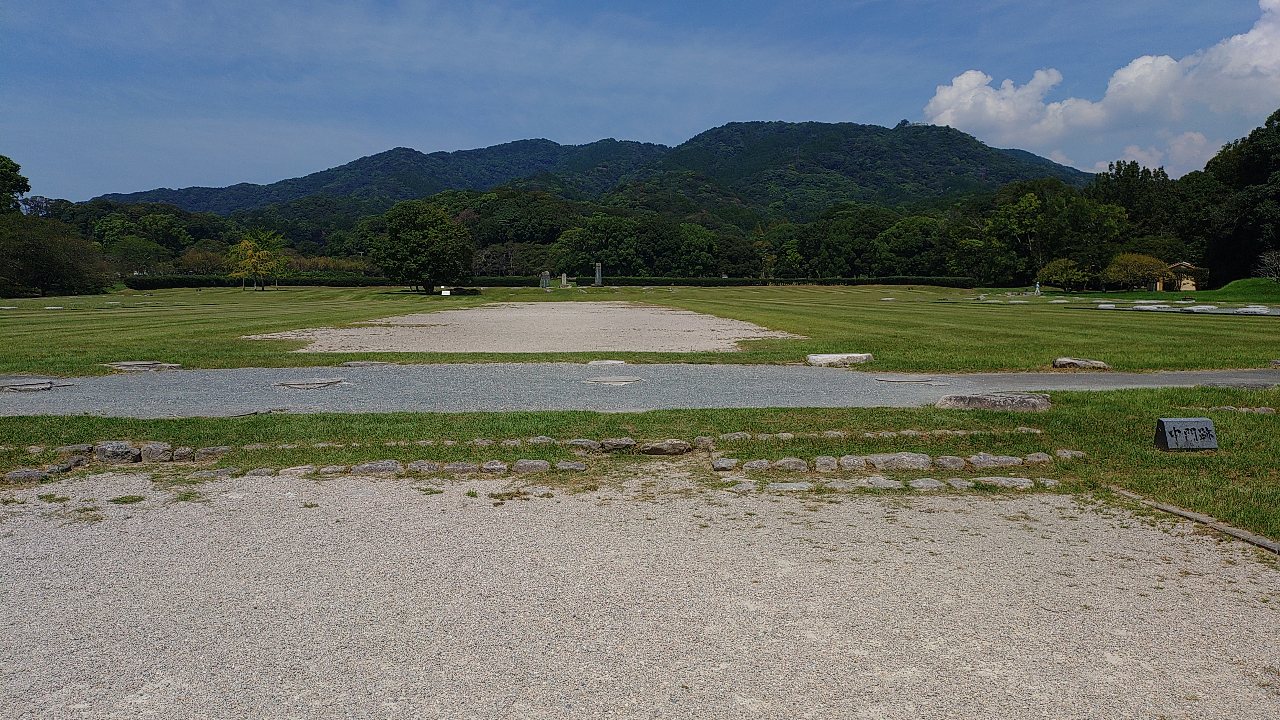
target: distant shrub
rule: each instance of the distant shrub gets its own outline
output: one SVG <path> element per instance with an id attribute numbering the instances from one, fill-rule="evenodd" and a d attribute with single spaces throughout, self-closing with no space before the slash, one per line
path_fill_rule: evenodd
<path id="1" fill-rule="evenodd" d="M 241 286 L 241 280 L 222 275 L 157 275 L 155 276 L 131 276 L 123 280 L 126 287 L 136 290 L 149 290 L 173 288 L 235 287 Z M 394 285 L 393 281 L 383 277 L 372 277 L 348 273 L 324 272 L 303 272 L 280 278 L 278 284 L 284 286 L 364 287 Z"/>

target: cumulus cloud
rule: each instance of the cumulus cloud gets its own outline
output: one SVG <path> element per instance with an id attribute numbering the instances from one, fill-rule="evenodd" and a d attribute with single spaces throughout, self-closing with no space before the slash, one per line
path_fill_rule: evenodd
<path id="1" fill-rule="evenodd" d="M 1280 105 L 1280 0 L 1260 0 L 1261 16 L 1248 32 L 1225 39 L 1209 48 L 1179 59 L 1166 55 L 1148 55 L 1137 58 L 1113 73 L 1100 100 L 1073 97 L 1050 101 L 1052 90 L 1063 82 L 1063 75 L 1053 67 L 1037 70 L 1025 85 L 1006 79 L 997 86 L 991 76 L 979 70 L 966 71 L 940 87 L 925 108 L 925 117 L 932 123 L 959 128 L 996 144 L 1026 147 L 1066 158 L 1065 148 L 1118 137 L 1138 126 L 1159 137 L 1164 147 L 1119 141 L 1111 148 L 1096 148 L 1115 157 L 1115 147 L 1123 147 L 1119 157 L 1152 166 L 1166 163 L 1176 175 L 1202 166 L 1221 144 L 1210 142 L 1202 129 L 1239 125 L 1224 120 L 1247 118 L 1250 126 Z M 1107 159 L 1100 159 L 1097 166 L 1105 169 Z"/>

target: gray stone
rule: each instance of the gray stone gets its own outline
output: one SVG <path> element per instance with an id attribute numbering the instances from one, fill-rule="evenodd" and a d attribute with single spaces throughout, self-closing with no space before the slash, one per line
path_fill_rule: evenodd
<path id="1" fill-rule="evenodd" d="M 843 367 L 870 362 L 874 359 L 871 353 L 838 353 L 836 354 L 808 354 L 807 359 L 808 364 L 815 366 L 830 367 Z"/>
<path id="2" fill-rule="evenodd" d="M 560 461 L 555 464 L 555 469 L 559 471 L 566 471 L 583 472 L 587 470 L 586 464 L 578 461 Z"/>
<path id="3" fill-rule="evenodd" d="M 1047 478 L 1037 478 L 1037 483 L 1044 487 L 1049 488 L 1056 487 L 1060 484 L 1058 480 Z"/>
<path id="4" fill-rule="evenodd" d="M 934 490 L 944 488 L 944 483 L 932 478 L 922 478 L 913 480 L 908 483 L 911 488 L 917 490 Z"/>
<path id="5" fill-rule="evenodd" d="M 872 476 L 866 479 L 866 482 L 869 487 L 879 489 L 902 489 L 903 485 L 901 481 L 886 478 L 882 476 Z"/>
<path id="6" fill-rule="evenodd" d="M 821 433 L 821 437 L 834 439 L 847 437 L 848 433 L 841 430 L 828 430 Z"/>
<path id="7" fill-rule="evenodd" d="M 173 460 L 173 450 L 171 445 L 167 443 L 155 442 L 150 442 L 142 445 L 140 449 L 140 457 L 142 462 L 169 462 Z"/>
<path id="8" fill-rule="evenodd" d="M 214 460 L 224 455 L 233 449 L 228 446 L 216 446 L 197 449 L 194 456 L 196 461 Z"/>
<path id="9" fill-rule="evenodd" d="M 938 456 L 933 461 L 937 467 L 948 470 L 961 470 L 965 468 L 967 464 L 964 458 L 956 456 Z"/>
<path id="10" fill-rule="evenodd" d="M 493 440 L 482 438 L 478 438 L 470 441 L 470 445 L 481 447 L 487 447 L 491 446 L 495 444 Z"/>
<path id="11" fill-rule="evenodd" d="M 1027 454 L 1024 459 L 1026 464 L 1048 464 L 1054 461 L 1052 456 L 1046 453 L 1040 452 Z"/>
<path id="12" fill-rule="evenodd" d="M 945 481 L 951 486 L 956 489 L 971 489 L 975 484 L 969 480 L 961 478 L 950 478 Z"/>
<path id="13" fill-rule="evenodd" d="M 1068 369 L 1111 369 L 1108 364 L 1100 360 L 1065 357 L 1059 357 L 1054 360 L 1052 364 L 1053 368 Z"/>
<path id="14" fill-rule="evenodd" d="M 776 437 L 772 434 L 768 433 L 758 433 L 754 435 L 754 439 L 758 441 L 771 441 Z"/>
<path id="15" fill-rule="evenodd" d="M 350 469 L 350 473 L 359 475 L 370 474 L 380 475 L 387 474 L 398 474 L 403 472 L 404 468 L 402 464 L 395 460 L 380 460 L 353 465 Z"/>
<path id="16" fill-rule="evenodd" d="M 473 463 L 463 462 L 451 462 L 446 464 L 442 468 L 444 472 L 457 474 L 478 472 L 479 466 Z"/>
<path id="17" fill-rule="evenodd" d="M 195 454 L 195 450 L 190 447 L 180 447 L 174 449 L 172 455 L 172 460 L 176 462 L 185 462 L 194 460 Z"/>
<path id="18" fill-rule="evenodd" d="M 245 473 L 245 476 L 263 477 L 268 476 L 273 476 L 277 473 L 274 468 L 269 468 L 265 467 L 251 470 Z"/>
<path id="19" fill-rule="evenodd" d="M 89 461 L 88 458 L 82 455 L 72 455 L 57 463 L 51 465 L 46 468 L 47 472 L 55 474 L 59 474 L 69 472 L 74 469 L 81 466 L 87 465 Z"/>
<path id="20" fill-rule="evenodd" d="M 773 462 L 771 465 L 771 469 L 794 472 L 806 472 L 810 469 L 808 463 L 800 458 L 786 457 Z"/>
<path id="21" fill-rule="evenodd" d="M 30 454 L 40 454 L 44 452 L 45 447 L 40 445 L 32 445 L 25 447 L 26 451 Z"/>
<path id="22" fill-rule="evenodd" d="M 694 438 L 694 445 L 697 449 L 710 451 L 715 449 L 715 438 L 708 436 L 698 436 Z"/>
<path id="23" fill-rule="evenodd" d="M 783 441 L 789 441 L 795 439 L 795 434 L 788 432 L 780 432 L 775 435 L 776 439 Z"/>
<path id="24" fill-rule="evenodd" d="M 74 444 L 57 447 L 55 451 L 61 455 L 73 454 L 76 455 L 85 455 L 92 454 L 94 450 L 94 446 L 90 444 Z"/>
<path id="25" fill-rule="evenodd" d="M 593 452 L 600 452 L 602 447 L 600 443 L 596 441 L 588 439 L 573 439 L 565 443 L 569 446 L 587 450 Z"/>
<path id="26" fill-rule="evenodd" d="M 884 454 L 873 454 L 867 456 L 868 462 L 878 470 L 926 470 L 932 466 L 931 458 L 927 454 L 908 452 L 900 452 Z"/>
<path id="27" fill-rule="evenodd" d="M 33 468 L 21 468 L 5 473 L 5 481 L 11 483 L 38 482 L 47 479 L 47 474 L 44 470 Z"/>
<path id="28" fill-rule="evenodd" d="M 1059 458 L 1066 459 L 1083 459 L 1087 456 L 1084 452 L 1076 450 L 1064 449 L 1059 449 L 1055 451 L 1055 455 Z"/>
<path id="29" fill-rule="evenodd" d="M 801 481 L 795 482 L 772 482 L 767 485 L 766 489 L 772 491 L 808 491 L 813 489 L 813 483 Z"/>
<path id="30" fill-rule="evenodd" d="M 95 444 L 95 458 L 100 461 L 110 463 L 135 463 L 140 461 L 142 452 L 127 441 L 103 441 Z"/>
<path id="31" fill-rule="evenodd" d="M 1052 406 L 1048 395 L 1033 393 L 986 393 L 971 395 L 951 395 L 945 396 L 937 402 L 936 407 L 943 409 L 988 410 L 1025 412 L 1048 411 Z"/>
<path id="32" fill-rule="evenodd" d="M 270 447 L 266 444 L 260 443 L 255 443 L 242 446 L 242 450 L 253 451 L 258 451 L 267 449 Z"/>
<path id="33" fill-rule="evenodd" d="M 319 468 L 318 473 L 322 475 L 335 475 L 345 473 L 349 466 L 341 465 L 332 465 L 330 466 L 326 466 Z"/>
<path id="34" fill-rule="evenodd" d="M 718 458 L 712 461 L 712 468 L 714 471 L 723 472 L 732 471 L 736 469 L 741 462 L 735 458 Z"/>
<path id="35" fill-rule="evenodd" d="M 375 361 L 362 360 L 358 361 L 347 361 L 339 364 L 342 367 L 367 367 L 393 364 L 385 361 Z"/>
<path id="36" fill-rule="evenodd" d="M 1043 434 L 1043 431 L 1039 429 L 1024 426 L 1020 426 L 1015 428 L 1015 432 L 1025 434 Z"/>
<path id="37" fill-rule="evenodd" d="M 638 447 L 639 453 L 647 455 L 660 455 L 667 456 L 684 454 L 692 451 L 692 446 L 688 442 L 677 439 L 667 439 L 659 441 L 646 443 Z"/>
<path id="38" fill-rule="evenodd" d="M 519 459 L 511 466 L 511 470 L 516 473 L 535 473 L 548 472 L 551 468 L 551 463 L 545 460 L 525 459 Z"/>
<path id="39" fill-rule="evenodd" d="M 506 462 L 499 460 L 492 460 L 484 462 L 481 466 L 481 470 L 484 472 L 497 474 L 508 472 L 509 467 Z"/>
<path id="40" fill-rule="evenodd" d="M 518 447 L 522 445 L 523 441 L 519 439 L 503 439 L 500 444 L 505 447 Z"/>
<path id="41" fill-rule="evenodd" d="M 422 447 L 426 447 L 434 445 L 434 440 L 426 439 L 421 439 L 414 441 L 414 445 Z"/>
<path id="42" fill-rule="evenodd" d="M 741 469 L 748 471 L 759 471 L 768 470 L 771 464 L 769 460 L 763 459 L 758 459 L 745 462 L 741 465 Z"/>
<path id="43" fill-rule="evenodd" d="M 102 365 L 121 371 L 128 372 L 147 372 L 171 370 L 181 368 L 180 364 L 149 360 L 143 361 L 122 361 L 107 363 Z"/>
<path id="44" fill-rule="evenodd" d="M 439 463 L 427 460 L 419 460 L 408 463 L 407 468 L 409 471 L 421 473 L 432 473 L 437 472 L 441 469 Z"/>
<path id="45" fill-rule="evenodd" d="M 974 467 L 984 469 L 988 468 L 1009 467 L 1021 466 L 1025 463 L 1022 458 L 1014 456 L 993 455 L 984 452 L 973 455 L 968 458 L 968 462 Z"/>
<path id="46" fill-rule="evenodd" d="M 721 434 L 719 437 L 720 440 L 729 442 L 750 440 L 752 437 L 751 433 L 742 431 L 734 432 Z"/>
<path id="47" fill-rule="evenodd" d="M 814 469 L 819 472 L 836 472 L 839 468 L 839 463 L 838 459 L 832 456 L 817 456 L 814 461 Z"/>
<path id="48" fill-rule="evenodd" d="M 543 435 L 539 435 L 529 439 L 529 444 L 534 445 L 542 445 L 557 444 L 557 439 Z"/>
<path id="49" fill-rule="evenodd" d="M 619 438 L 606 438 L 600 441 L 601 449 L 607 452 L 612 452 L 630 450 L 636 446 L 636 441 L 629 437 L 623 437 Z"/>
<path id="50" fill-rule="evenodd" d="M 315 465 L 301 465 L 280 470 L 279 475 L 284 476 L 289 476 L 298 477 L 308 475 L 316 471 Z"/>
<path id="51" fill-rule="evenodd" d="M 1034 484 L 1029 478 L 992 476 L 994 477 L 979 477 L 974 479 L 974 483 L 990 485 L 1002 488 L 1011 489 L 1030 489 Z"/>
<path id="52" fill-rule="evenodd" d="M 866 458 L 861 456 L 849 455 L 844 455 L 839 458 L 838 462 L 841 469 L 854 471 L 866 469 Z"/>

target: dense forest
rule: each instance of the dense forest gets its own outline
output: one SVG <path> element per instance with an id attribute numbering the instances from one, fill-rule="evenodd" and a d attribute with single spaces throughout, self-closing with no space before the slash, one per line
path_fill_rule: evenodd
<path id="1" fill-rule="evenodd" d="M 529 140 L 480 150 L 426 155 L 401 148 L 316 174 L 271 185 L 153 191 L 75 203 L 32 196 L 16 162 L 0 156 L 0 292 L 7 295 L 94 292 L 123 278 L 226 275 L 237 271 L 246 237 L 271 258 L 270 273 L 331 283 L 383 277 L 415 285 L 468 281 L 470 276 L 535 276 L 543 271 L 587 276 L 598 261 L 610 276 L 827 280 L 890 276 L 967 277 L 984 286 L 1023 285 L 1037 280 L 1071 288 L 1143 284 L 1166 264 L 1183 261 L 1205 268 L 1212 286 L 1252 274 L 1262 253 L 1280 249 L 1280 115 L 1279 110 L 1247 137 L 1225 146 L 1202 170 L 1174 180 L 1163 171 L 1121 161 L 1092 177 L 1026 153 L 993 149 L 956 130 L 904 123 L 893 129 L 849 124 L 736 123 L 709 131 L 676 148 L 609 140 L 579 147 Z"/>

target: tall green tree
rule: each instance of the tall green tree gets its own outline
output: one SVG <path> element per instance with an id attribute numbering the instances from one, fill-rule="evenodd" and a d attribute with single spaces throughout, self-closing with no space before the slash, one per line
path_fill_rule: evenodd
<path id="1" fill-rule="evenodd" d="M 372 228 L 382 228 L 371 233 L 369 248 L 372 260 L 390 277 L 398 282 L 432 292 L 436 285 L 467 282 L 471 279 L 474 251 L 468 231 L 439 207 L 426 201 L 407 201 L 395 204 Z"/>
<path id="2" fill-rule="evenodd" d="M 20 197 L 31 190 L 28 179 L 20 173 L 21 168 L 17 163 L 7 156 L 0 155 L 0 214 L 21 213 Z"/>

